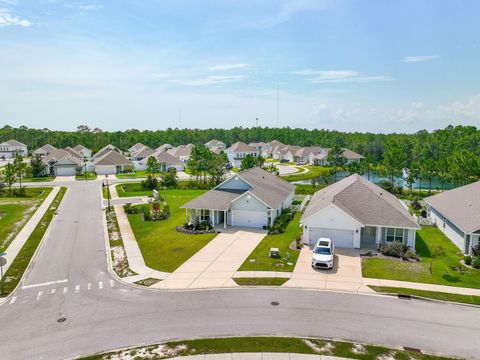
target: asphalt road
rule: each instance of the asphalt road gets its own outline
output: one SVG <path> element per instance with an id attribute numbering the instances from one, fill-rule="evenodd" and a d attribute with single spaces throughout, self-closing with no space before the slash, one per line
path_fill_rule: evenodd
<path id="1" fill-rule="evenodd" d="M 100 184 L 92 181 L 66 184 L 69 188 L 49 233 L 24 282 L 11 299 L 0 308 L 0 359 L 61 359 L 124 347 L 176 339 L 234 335 L 283 335 L 329 337 L 398 346 L 406 346 L 469 358 L 480 358 L 480 310 L 474 307 L 374 296 L 289 289 L 236 289 L 193 291 L 157 291 L 138 289 L 118 282 L 108 273 L 102 218 Z M 278 301 L 280 306 L 272 306 L 271 301 Z M 57 322 L 61 318 L 66 318 L 65 322 Z"/>

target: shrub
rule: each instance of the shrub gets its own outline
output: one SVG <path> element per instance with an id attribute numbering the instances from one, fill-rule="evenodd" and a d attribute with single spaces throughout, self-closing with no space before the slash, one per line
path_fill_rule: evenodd
<path id="1" fill-rule="evenodd" d="M 415 251 L 411 250 L 413 249 L 409 249 L 402 255 L 402 259 L 406 261 L 411 260 L 419 261 L 420 260 L 418 256 Z"/>
<path id="2" fill-rule="evenodd" d="M 141 184 L 142 188 L 147 190 L 151 190 L 158 189 L 158 180 L 154 177 L 152 175 L 148 175 L 146 180 L 142 181 Z"/>
<path id="3" fill-rule="evenodd" d="M 276 218 L 274 223 L 269 229 L 269 234 L 277 234 L 284 233 L 286 228 L 291 220 L 293 219 L 294 215 L 295 214 L 291 211 L 292 210 L 287 208 L 282 211 L 280 215 Z"/>
<path id="4" fill-rule="evenodd" d="M 383 255 L 388 256 L 400 258 L 403 258 L 403 255 L 407 252 L 408 248 L 406 245 L 401 242 L 394 242 L 392 243 L 384 243 L 380 244 L 379 250 Z"/>
<path id="5" fill-rule="evenodd" d="M 480 269 L 480 256 L 475 256 L 477 257 L 473 258 L 472 265 L 475 269 Z"/>
<path id="6" fill-rule="evenodd" d="M 142 213 L 142 209 L 139 207 L 132 206 L 130 203 L 128 203 L 124 205 L 124 209 L 127 215 L 128 214 L 138 214 Z"/>
<path id="7" fill-rule="evenodd" d="M 464 263 L 467 265 L 471 265 L 472 263 L 472 257 L 469 255 L 468 255 L 464 257 Z"/>
<path id="8" fill-rule="evenodd" d="M 473 256 L 475 257 L 476 256 L 480 256 L 480 243 L 477 244 L 471 247 L 471 251 Z"/>
<path id="9" fill-rule="evenodd" d="M 413 209 L 418 210 L 420 210 L 422 207 L 418 200 L 419 199 L 414 199 L 416 200 L 411 201 L 410 205 L 411 205 Z"/>

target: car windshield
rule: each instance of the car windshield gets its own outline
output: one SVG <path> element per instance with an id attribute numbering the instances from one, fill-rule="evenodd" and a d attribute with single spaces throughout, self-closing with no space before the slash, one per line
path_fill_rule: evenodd
<path id="1" fill-rule="evenodd" d="M 330 255 L 331 253 L 330 249 L 326 247 L 317 247 L 315 250 L 315 254 Z"/>

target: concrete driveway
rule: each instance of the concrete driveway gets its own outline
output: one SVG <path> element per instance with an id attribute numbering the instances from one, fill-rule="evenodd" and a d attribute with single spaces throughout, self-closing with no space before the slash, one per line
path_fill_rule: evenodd
<path id="1" fill-rule="evenodd" d="M 225 230 L 212 240 L 203 248 L 182 265 L 170 275 L 162 281 L 152 286 L 157 288 L 176 289 L 218 287 L 230 287 L 238 285 L 231 279 L 233 275 L 265 236 L 267 232 L 263 230 L 259 230 L 247 228 L 231 228 Z"/>
<path id="2" fill-rule="evenodd" d="M 283 285 L 285 287 L 296 287 L 332 290 L 352 291 L 353 292 L 365 291 L 369 292 L 369 288 L 362 285 L 363 281 L 360 256 L 358 250 L 344 249 L 336 249 L 334 268 L 330 270 L 325 270 L 313 269 L 311 266 L 312 250 L 307 246 L 302 248 L 300 255 L 293 272 L 290 280 Z"/>

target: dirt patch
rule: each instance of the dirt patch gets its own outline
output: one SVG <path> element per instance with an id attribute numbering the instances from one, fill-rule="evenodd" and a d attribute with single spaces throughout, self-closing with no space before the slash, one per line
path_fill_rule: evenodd
<path id="1" fill-rule="evenodd" d="M 114 211 L 107 213 L 106 217 L 107 223 L 107 229 L 109 238 L 109 242 L 111 251 L 112 266 L 115 273 L 120 277 L 124 277 L 138 275 L 130 269 L 129 266 L 128 260 L 119 228 L 116 217 Z"/>
<path id="2" fill-rule="evenodd" d="M 351 349 L 352 353 L 357 354 L 367 354 L 368 351 L 367 350 L 362 344 L 352 344 L 352 348 Z"/>
<path id="3" fill-rule="evenodd" d="M 143 348 L 126 350 L 117 353 L 104 356 L 102 359 L 107 360 L 125 360 L 146 359 L 150 359 L 167 358 L 174 357 L 183 352 L 187 350 L 187 346 L 182 344 L 181 344 L 171 349 L 168 345 L 159 345 L 151 346 Z"/>
<path id="4" fill-rule="evenodd" d="M 317 353 L 326 354 L 332 354 L 333 351 L 335 347 L 334 346 L 331 342 L 326 341 L 321 343 L 317 342 L 313 342 L 309 340 L 305 339 L 303 339 L 304 343 Z"/>

